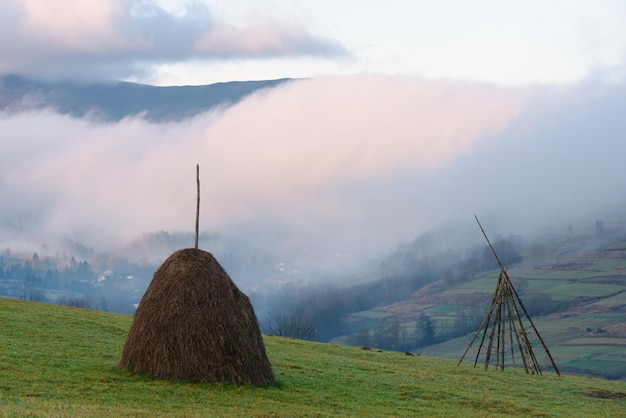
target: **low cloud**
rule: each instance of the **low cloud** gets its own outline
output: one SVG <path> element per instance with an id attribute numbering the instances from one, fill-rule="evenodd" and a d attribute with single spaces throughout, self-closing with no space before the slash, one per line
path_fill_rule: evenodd
<path id="1" fill-rule="evenodd" d="M 43 2 L 35 0 L 6 0 L 0 15 L 0 73 L 17 73 L 39 78 L 90 79 L 111 79 L 147 75 L 152 65 L 199 60 L 227 60 L 232 59 L 347 55 L 345 49 L 335 41 L 314 36 L 299 21 L 284 21 L 260 17 L 253 25 L 241 27 L 216 19 L 205 5 L 191 1 L 183 14 L 173 14 L 151 2 L 128 0 L 103 0 L 92 4 L 71 0 L 57 0 L 53 2 Z"/>
<path id="2" fill-rule="evenodd" d="M 144 232 L 163 230 L 193 231 L 195 204 L 195 164 L 200 163 L 202 191 L 201 229 L 237 234 L 255 231 L 245 239 L 261 246 L 274 245 L 279 249 L 314 248 L 329 257 L 347 249 L 372 253 L 386 251 L 442 222 L 461 219 L 471 225 L 476 212 L 489 232 L 523 233 L 551 222 L 561 225 L 575 219 L 591 219 L 609 206 L 623 204 L 626 146 L 620 134 L 626 131 L 621 113 L 625 97 L 622 86 L 573 86 L 566 89 L 500 88 L 485 84 L 425 80 L 407 77 L 359 76 L 294 81 L 254 95 L 226 110 L 204 114 L 181 123 L 152 124 L 135 117 L 113 124 L 98 124 L 45 112 L 0 117 L 0 154 L 12 157 L 0 166 L 0 217 L 5 247 L 17 236 L 41 241 L 61 236 L 102 249 L 115 249 Z"/>
<path id="3" fill-rule="evenodd" d="M 443 188 L 455 190 L 449 206 L 469 207 L 501 222 L 495 224 L 504 231 L 523 234 L 549 228 L 564 228 L 568 225 L 592 229 L 596 220 L 605 217 L 612 222 L 623 223 L 626 219 L 622 215 L 626 206 L 626 186 L 623 181 L 626 175 L 626 167 L 622 161 L 626 151 L 626 142 L 621 140 L 626 124 L 619 111 L 626 103 L 625 86 L 620 84 L 599 84 L 594 82 L 545 91 L 509 126 L 495 138 L 475 148 L 452 167 L 441 179 Z M 448 208 L 448 214 L 456 211 Z"/>

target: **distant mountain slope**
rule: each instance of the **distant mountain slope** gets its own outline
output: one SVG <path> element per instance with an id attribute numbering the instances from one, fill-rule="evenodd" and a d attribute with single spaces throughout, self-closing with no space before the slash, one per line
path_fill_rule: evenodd
<path id="1" fill-rule="evenodd" d="M 626 230 L 621 226 L 592 235 L 550 234 L 521 246 L 495 246 L 501 258 L 508 261 L 510 253 L 521 260 L 507 267 L 508 273 L 524 304 L 549 348 L 561 372 L 615 379 L 626 380 Z M 441 271 L 439 280 L 426 284 L 405 300 L 348 315 L 351 334 L 332 340 L 355 345 L 367 345 L 381 348 L 409 350 L 425 355 L 458 360 L 479 328 L 491 304 L 500 270 L 487 263 L 480 265 L 481 257 L 466 258 L 482 268 L 478 270 L 468 269 L 469 263 L 458 264 L 453 268 Z M 535 335 L 531 333 L 531 339 L 542 366 L 551 371 L 550 364 Z M 466 358 L 470 363 L 475 360 L 480 339 Z M 486 362 L 483 349 L 479 363 Z M 493 260 L 492 254 L 485 248 L 487 258 Z M 524 325 L 529 331 L 530 327 L 524 316 Z M 519 368 L 519 353 L 516 353 Z"/>
<path id="2" fill-rule="evenodd" d="M 125 117 L 145 112 L 145 119 L 154 122 L 181 120 L 217 107 L 236 103 L 248 95 L 260 89 L 272 88 L 288 80 L 246 81 L 228 82 L 197 86 L 180 86 L 162 87 L 126 82 L 89 84 L 70 82 L 47 82 L 31 81 L 16 75 L 0 77 L 0 109 L 12 113 L 35 109 L 52 108 L 58 112 L 76 117 L 82 117 L 91 112 L 97 118 L 107 121 L 117 121 Z"/>

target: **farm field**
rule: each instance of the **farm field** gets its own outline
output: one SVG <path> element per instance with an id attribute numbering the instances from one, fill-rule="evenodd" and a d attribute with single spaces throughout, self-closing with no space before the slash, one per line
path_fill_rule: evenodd
<path id="1" fill-rule="evenodd" d="M 626 383 L 584 377 L 525 374 L 519 370 L 487 371 L 464 364 L 457 368 L 455 361 L 377 350 L 265 336 L 265 345 L 277 379 L 276 384 L 261 388 L 223 384 L 200 384 L 188 382 L 155 381 L 120 370 L 117 365 L 132 318 L 128 316 L 0 298 L 0 415 L 7 416 L 305 416 L 626 416 Z"/>

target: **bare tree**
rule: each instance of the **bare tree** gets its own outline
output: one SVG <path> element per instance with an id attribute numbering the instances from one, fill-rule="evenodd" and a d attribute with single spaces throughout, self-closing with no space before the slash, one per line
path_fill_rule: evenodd
<path id="1" fill-rule="evenodd" d="M 375 329 L 372 336 L 372 345 L 383 350 L 397 350 L 404 348 L 405 332 L 399 322 L 394 320 L 390 325 Z"/>
<path id="2" fill-rule="evenodd" d="M 312 322 L 298 306 L 292 305 L 291 307 L 285 310 L 274 312 L 269 319 L 268 329 L 269 333 L 275 335 L 307 340 L 311 340 L 315 338 L 316 332 L 316 328 Z"/>
<path id="3" fill-rule="evenodd" d="M 79 308 L 94 309 L 92 301 L 86 296 L 71 296 L 61 295 L 56 298 L 55 304 L 60 305 Z"/>
<path id="4" fill-rule="evenodd" d="M 418 342 L 418 347 L 427 346 L 436 343 L 435 336 L 435 329 L 433 321 L 428 315 L 422 313 L 418 318 L 416 325 L 416 334 L 419 332 L 421 334 L 421 338 Z"/>
<path id="5" fill-rule="evenodd" d="M 39 302 L 46 302 L 46 300 L 45 293 L 40 289 L 29 287 L 28 288 L 24 288 L 22 292 L 22 299 L 30 301 Z"/>

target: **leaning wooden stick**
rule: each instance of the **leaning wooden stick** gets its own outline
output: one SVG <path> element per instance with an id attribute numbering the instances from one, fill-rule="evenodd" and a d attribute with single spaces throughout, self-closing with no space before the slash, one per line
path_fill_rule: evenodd
<path id="1" fill-rule="evenodd" d="M 197 194 L 196 216 L 195 225 L 195 249 L 198 249 L 199 227 L 199 220 L 200 198 L 200 191 L 199 168 L 199 164 L 197 164 L 196 168 L 196 172 Z"/>
<path id="2" fill-rule="evenodd" d="M 560 376 L 560 373 L 549 350 L 531 318 L 521 300 L 516 290 L 512 285 L 504 267 L 496 253 L 476 215 L 474 216 L 492 252 L 497 261 L 507 283 L 525 315 L 538 338 L 558 376 Z M 534 354 L 531 349 L 529 354 L 536 363 L 536 361 Z M 527 343 L 528 348 L 530 349 L 530 343 Z M 536 364 L 537 368 L 538 370 L 538 364 Z M 523 331 L 522 327 L 521 331 Z"/>

